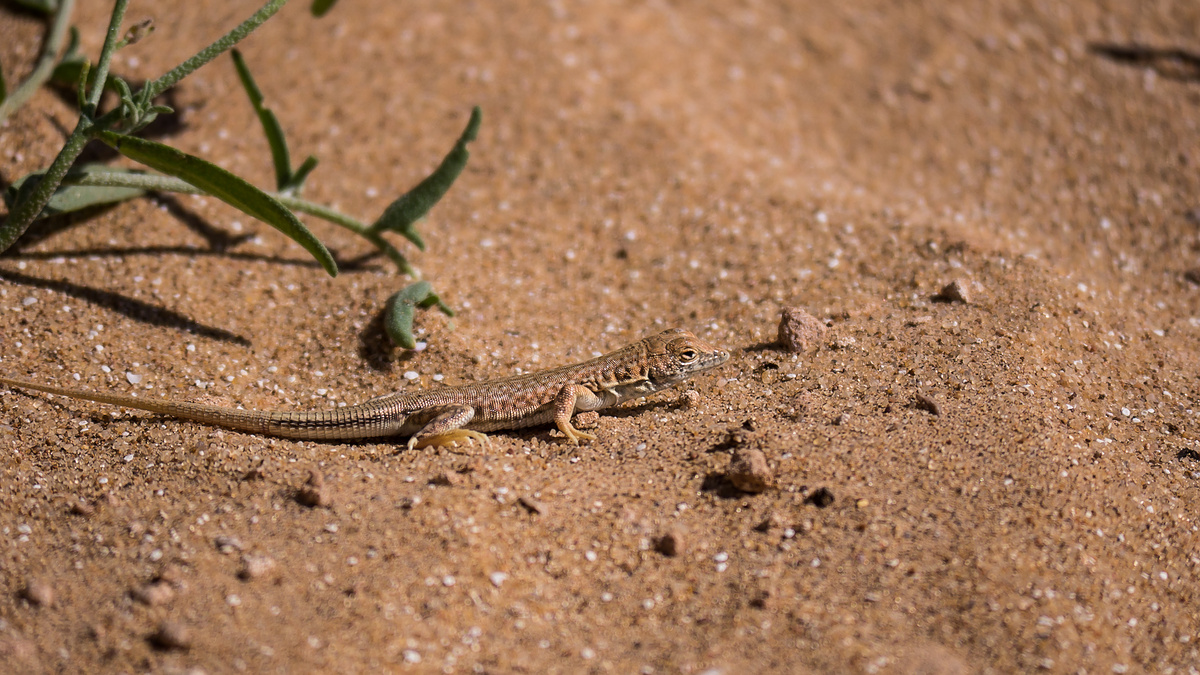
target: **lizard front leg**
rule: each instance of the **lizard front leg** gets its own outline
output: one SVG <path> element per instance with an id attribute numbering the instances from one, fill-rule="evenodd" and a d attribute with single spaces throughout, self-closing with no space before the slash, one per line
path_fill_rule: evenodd
<path id="1" fill-rule="evenodd" d="M 589 389 L 581 385 L 569 384 L 559 390 L 554 399 L 554 421 L 556 425 L 566 436 L 571 443 L 577 445 L 580 439 L 589 440 L 596 440 L 597 436 L 574 428 L 571 423 L 571 418 L 577 410 L 594 410 L 603 407 L 603 400 Z"/>
<path id="2" fill-rule="evenodd" d="M 469 441 L 478 440 L 482 444 L 487 442 L 487 436 L 483 433 L 462 428 L 473 419 L 475 412 L 474 407 L 469 405 L 445 405 L 420 411 L 423 417 L 430 417 L 429 421 L 408 440 L 408 450 L 432 446 L 440 446 L 454 444 L 461 440 Z"/>

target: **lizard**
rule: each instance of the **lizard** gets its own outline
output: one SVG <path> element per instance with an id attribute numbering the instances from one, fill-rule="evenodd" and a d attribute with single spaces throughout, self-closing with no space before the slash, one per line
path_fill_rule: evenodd
<path id="1" fill-rule="evenodd" d="M 462 441 L 486 443 L 489 431 L 526 428 L 553 422 L 571 444 L 597 439 L 595 435 L 576 429 L 570 421 L 576 412 L 600 410 L 671 387 L 726 362 L 730 353 L 713 346 L 685 330 L 676 328 L 652 335 L 617 350 L 577 364 L 487 381 L 412 392 L 393 392 L 350 406 L 322 411 L 260 411 L 170 400 L 149 400 L 128 395 L 72 389 L 0 376 L 0 384 L 83 400 L 142 410 L 225 428 L 292 439 L 329 441 L 409 436 L 408 449 L 449 445 Z"/>

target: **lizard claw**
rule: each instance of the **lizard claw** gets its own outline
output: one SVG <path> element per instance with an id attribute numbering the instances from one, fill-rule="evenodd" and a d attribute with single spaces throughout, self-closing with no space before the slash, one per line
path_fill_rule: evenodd
<path id="1" fill-rule="evenodd" d="M 581 439 L 589 441 L 598 440 L 596 435 L 576 429 L 568 422 L 558 424 L 559 428 L 565 435 L 570 443 L 574 445 L 578 445 Z"/>

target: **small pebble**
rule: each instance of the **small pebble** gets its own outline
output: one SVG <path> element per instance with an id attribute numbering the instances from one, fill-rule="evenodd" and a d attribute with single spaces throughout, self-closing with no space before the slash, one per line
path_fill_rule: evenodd
<path id="1" fill-rule="evenodd" d="M 528 511 L 533 514 L 540 515 L 545 515 L 549 510 L 545 503 L 527 496 L 522 496 L 518 498 L 518 503 Z"/>
<path id="2" fill-rule="evenodd" d="M 764 519 L 754 527 L 755 531 L 763 533 L 769 532 L 773 528 L 780 526 L 781 523 L 778 515 L 773 511 L 768 513 Z"/>
<path id="3" fill-rule="evenodd" d="M 214 538 L 214 546 L 221 552 L 227 554 L 237 551 L 241 551 L 243 546 L 239 539 L 232 536 L 221 535 Z"/>
<path id="4" fill-rule="evenodd" d="M 38 607 L 49 607 L 53 606 L 55 599 L 55 594 L 52 586 L 45 582 L 39 579 L 30 579 L 22 591 L 21 596 L 31 604 Z"/>
<path id="5" fill-rule="evenodd" d="M 1195 285 L 1200 286 L 1200 268 L 1194 268 L 1189 270 L 1184 273 L 1184 278 L 1188 281 Z"/>
<path id="6" fill-rule="evenodd" d="M 451 470 L 438 473 L 429 480 L 429 484 L 443 486 L 453 486 L 460 485 L 463 481 L 461 474 Z"/>
<path id="7" fill-rule="evenodd" d="M 917 394 L 915 398 L 915 406 L 919 409 L 924 410 L 936 416 L 940 416 L 942 413 L 941 405 L 933 397 L 923 394 Z"/>
<path id="8" fill-rule="evenodd" d="M 829 506 L 834 502 L 835 498 L 833 494 L 828 488 L 820 487 L 815 490 L 807 497 L 805 501 L 820 508 L 825 508 Z"/>
<path id="9" fill-rule="evenodd" d="M 824 323 L 801 308 L 786 308 L 782 311 L 778 329 L 778 342 L 786 351 L 796 353 L 809 351 L 818 347 L 826 331 L 826 327 Z"/>
<path id="10" fill-rule="evenodd" d="M 242 569 L 237 573 L 240 579 L 247 581 L 264 577 L 273 572 L 276 568 L 276 561 L 271 557 L 264 555 L 259 555 L 247 554 L 242 557 Z"/>
<path id="11" fill-rule="evenodd" d="M 738 449 L 733 456 L 726 474 L 731 483 L 741 491 L 757 494 L 769 489 L 773 483 L 773 474 L 763 453 L 756 449 Z"/>
<path id="12" fill-rule="evenodd" d="M 305 485 L 300 487 L 296 493 L 296 501 L 302 505 L 309 507 L 328 507 L 331 503 L 331 499 L 324 485 L 322 474 L 314 470 L 310 470 L 310 475 Z"/>
<path id="13" fill-rule="evenodd" d="M 749 604 L 752 607 L 758 609 L 764 609 L 768 608 L 771 595 L 770 591 L 766 589 L 760 589 L 752 594 Z"/>
<path id="14" fill-rule="evenodd" d="M 681 405 L 686 409 L 691 410 L 698 408 L 702 400 L 701 395 L 695 390 L 690 389 L 684 392 L 683 392 L 680 398 Z"/>
<path id="15" fill-rule="evenodd" d="M 175 596 L 175 591 L 168 582 L 159 580 L 144 585 L 133 590 L 131 594 L 134 599 L 148 606 L 158 606 L 168 602 Z"/>
<path id="16" fill-rule="evenodd" d="M 942 288 L 940 292 L 931 298 L 937 302 L 957 302 L 967 304 L 971 304 L 971 292 L 967 283 L 960 279 L 956 279 Z"/>
<path id="17" fill-rule="evenodd" d="M 838 336 L 831 344 L 831 348 L 839 350 L 846 350 L 856 345 L 857 341 L 855 337 L 851 336 Z"/>
<path id="18" fill-rule="evenodd" d="M 756 426 L 755 420 L 752 418 L 744 420 L 742 424 L 737 427 L 732 427 L 726 431 L 725 443 L 727 446 L 734 447 L 742 446 L 747 444 L 752 440 Z"/>
<path id="19" fill-rule="evenodd" d="M 156 631 L 148 637 L 149 642 L 155 647 L 162 650 L 186 650 L 190 648 L 191 644 L 190 632 L 181 624 L 168 620 L 161 623 Z"/>
<path id="20" fill-rule="evenodd" d="M 589 429 L 596 428 L 599 424 L 599 420 L 600 416 L 598 412 L 594 411 L 584 411 L 574 416 L 573 421 L 573 425 L 579 429 Z"/>
<path id="21" fill-rule="evenodd" d="M 670 557 L 676 557 L 684 554 L 687 547 L 687 538 L 686 533 L 683 528 L 676 526 L 669 529 L 658 537 L 654 543 L 656 550 L 663 555 Z"/>
<path id="22" fill-rule="evenodd" d="M 177 589 L 184 587 L 184 573 L 183 568 L 175 564 L 171 564 L 164 567 L 158 572 L 153 581 L 165 583 Z"/>

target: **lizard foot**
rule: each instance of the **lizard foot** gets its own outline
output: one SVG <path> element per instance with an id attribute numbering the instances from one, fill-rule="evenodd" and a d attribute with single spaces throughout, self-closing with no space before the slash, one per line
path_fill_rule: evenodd
<path id="1" fill-rule="evenodd" d="M 593 441 L 597 440 L 597 436 L 593 434 L 576 429 L 569 423 L 558 425 L 560 429 L 566 436 L 568 441 L 574 445 L 578 445 L 581 440 Z"/>
<path id="2" fill-rule="evenodd" d="M 457 447 L 457 442 L 464 441 L 470 444 L 477 440 L 482 445 L 486 445 L 488 441 L 487 435 L 476 431 L 464 429 L 455 429 L 423 437 L 413 436 L 408 443 L 409 450 L 418 449 L 433 446 L 441 447 L 446 446 Z"/>

